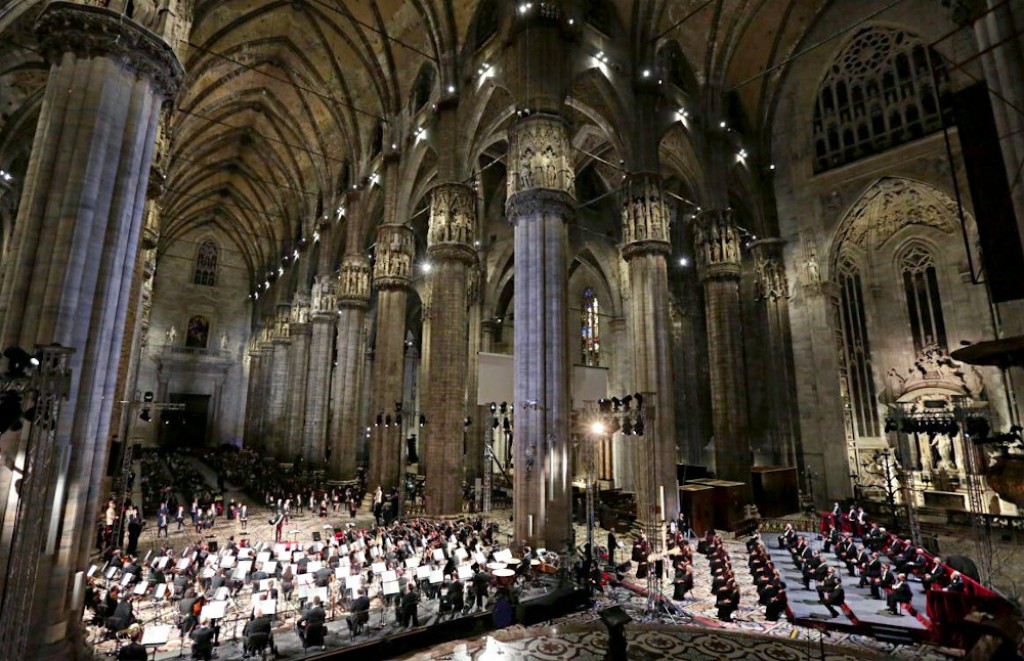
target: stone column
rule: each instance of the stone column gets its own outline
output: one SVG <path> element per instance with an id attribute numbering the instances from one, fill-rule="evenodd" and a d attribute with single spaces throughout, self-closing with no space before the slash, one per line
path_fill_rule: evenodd
<path id="1" fill-rule="evenodd" d="M 742 347 L 739 290 L 740 262 L 740 238 L 730 209 L 716 209 L 698 212 L 694 229 L 698 274 L 704 286 L 708 343 L 708 351 L 716 475 L 720 478 L 749 484 L 751 460 L 747 431 L 747 404 Z"/>
<path id="2" fill-rule="evenodd" d="M 469 270 L 467 299 L 468 307 L 468 336 L 466 384 L 466 411 L 471 420 L 466 429 L 465 477 L 468 483 L 473 484 L 476 478 L 482 477 L 484 468 L 484 434 L 489 430 L 490 419 L 486 408 L 477 405 L 479 363 L 478 354 L 481 349 L 481 303 L 483 273 L 477 261 Z"/>
<path id="3" fill-rule="evenodd" d="M 454 514 L 462 511 L 463 446 L 468 358 L 468 329 L 467 296 L 469 272 L 475 266 L 476 255 L 472 245 L 476 230 L 474 190 L 465 184 L 448 183 L 436 186 L 432 192 L 428 237 L 428 251 L 431 262 L 431 306 L 432 322 L 428 348 L 430 371 L 430 381 L 426 396 L 426 413 L 430 422 L 426 437 L 426 512 L 431 515 Z"/>
<path id="4" fill-rule="evenodd" d="M 272 453 L 273 449 L 269 435 L 269 422 L 270 418 L 268 406 L 272 381 L 274 348 L 273 341 L 273 319 L 267 321 L 267 326 L 262 331 L 262 338 L 259 344 L 260 362 L 260 378 L 257 384 L 258 392 L 257 400 L 261 406 L 260 410 L 257 414 L 257 446 L 264 452 Z"/>
<path id="5" fill-rule="evenodd" d="M 374 284 L 377 289 L 376 336 L 370 404 L 370 416 L 375 419 L 378 414 L 393 423 L 372 426 L 370 440 L 370 489 L 379 484 L 388 489 L 399 485 L 404 468 L 401 427 L 394 422 L 397 414 L 394 406 L 402 401 L 406 304 L 411 282 L 412 261 L 415 254 L 415 236 L 409 227 L 398 224 L 385 224 L 378 227 L 376 258 L 374 265 Z"/>
<path id="6" fill-rule="evenodd" d="M 621 212 L 623 227 L 622 255 L 629 271 L 630 292 L 628 321 L 632 338 L 635 391 L 642 393 L 653 393 L 657 396 L 656 419 L 645 420 L 645 424 L 654 432 L 634 450 L 653 453 L 655 493 L 665 492 L 664 504 L 667 511 L 658 513 L 662 520 L 674 518 L 678 512 L 677 458 L 674 421 L 672 357 L 669 328 L 669 299 L 666 258 L 671 252 L 669 233 L 669 212 L 663 196 L 661 180 L 657 174 L 639 173 L 631 176 L 624 187 Z"/>
<path id="7" fill-rule="evenodd" d="M 569 386 L 567 271 L 567 220 L 574 213 L 575 191 L 570 148 L 563 120 L 559 116 L 536 113 L 518 121 L 510 134 L 507 215 L 514 227 L 515 253 L 515 339 L 514 355 L 515 389 L 514 522 L 516 542 L 527 540 L 532 546 L 560 550 L 566 547 L 570 533 L 571 455 L 568 426 L 570 413 Z"/>
<path id="8" fill-rule="evenodd" d="M 302 449 L 304 460 L 310 467 L 317 469 L 324 466 L 328 421 L 333 341 L 338 314 L 337 307 L 336 284 L 331 275 L 318 275 L 313 287 L 310 343 L 305 405 L 305 415 L 302 439 Z"/>
<path id="9" fill-rule="evenodd" d="M 289 364 L 286 448 L 285 455 L 288 461 L 293 463 L 299 455 L 305 460 L 303 444 L 305 423 L 306 393 L 310 359 L 311 326 L 309 322 L 309 309 L 308 296 L 297 294 L 291 308 L 291 321 L 289 325 L 289 337 L 291 341 L 289 351 Z"/>
<path id="10" fill-rule="evenodd" d="M 27 348 L 56 343 L 72 348 L 70 395 L 63 408 L 55 435 L 56 477 L 67 487 L 57 502 L 23 502 L 15 525 L 48 526 L 47 550 L 39 556 L 37 576 L 31 595 L 8 595 L 14 599 L 27 599 L 27 608 L 1 609 L 0 624 L 6 633 L 11 618 L 18 630 L 32 633 L 20 642 L 4 641 L 4 653 L 32 659 L 68 659 L 72 642 L 82 642 L 81 603 L 73 600 L 74 585 L 84 580 L 80 571 L 88 565 L 107 461 L 112 404 L 138 247 L 149 172 L 162 101 L 173 96 L 183 72 L 172 50 L 153 32 L 113 10 L 54 1 L 44 8 L 37 22 L 40 50 L 51 63 L 25 181 L 0 300 L 3 345 Z M 9 544 L 0 544 L 0 564 L 6 566 Z"/>
<path id="11" fill-rule="evenodd" d="M 370 414 L 375 420 L 379 414 L 386 423 L 373 426 L 370 437 L 370 487 L 374 488 L 379 484 L 388 489 L 399 484 L 404 465 L 402 458 L 401 427 L 395 423 L 395 403 L 401 401 L 404 366 L 404 347 L 406 343 L 406 303 L 412 283 L 413 257 L 416 253 L 416 237 L 411 229 L 405 225 L 385 224 L 377 228 L 377 253 L 374 265 L 374 285 L 377 289 L 377 343 L 374 349 L 374 369 L 373 384 L 370 395 Z"/>
<path id="12" fill-rule="evenodd" d="M 762 303 L 767 344 L 763 349 L 768 384 L 766 389 L 770 419 L 768 423 L 772 444 L 771 461 L 778 466 L 799 467 L 801 462 L 796 428 L 797 412 L 795 405 L 794 380 L 789 339 L 789 303 L 790 294 L 783 261 L 784 239 L 769 238 L 751 242 L 750 246 L 754 259 L 756 299 Z"/>
<path id="13" fill-rule="evenodd" d="M 278 305 L 273 339 L 268 394 L 266 402 L 267 415 L 265 432 L 267 449 L 279 462 L 287 462 L 294 459 L 287 454 L 287 439 L 288 393 L 290 388 L 289 375 L 289 354 L 291 342 L 289 327 L 290 314 L 288 305 Z"/>
<path id="14" fill-rule="evenodd" d="M 336 364 L 331 386 L 332 413 L 329 436 L 333 445 L 330 456 L 330 474 L 336 479 L 349 479 L 355 476 L 359 442 L 363 435 L 360 413 L 360 394 L 363 390 L 362 367 L 365 360 L 365 347 L 364 328 L 370 297 L 370 260 L 363 255 L 349 253 L 343 259 L 338 285 L 338 307 L 336 350 Z M 350 196 L 349 216 L 354 213 Z"/>
<path id="15" fill-rule="evenodd" d="M 246 409 L 243 445 L 248 448 L 254 448 L 258 437 L 258 413 L 260 409 L 258 398 L 260 376 L 260 354 L 257 343 L 251 340 L 247 355 L 249 360 L 247 393 L 246 400 Z"/>

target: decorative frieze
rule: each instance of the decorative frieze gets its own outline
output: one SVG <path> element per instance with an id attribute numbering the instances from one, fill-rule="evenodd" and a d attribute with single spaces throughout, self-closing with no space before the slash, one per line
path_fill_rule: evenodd
<path id="1" fill-rule="evenodd" d="M 291 324 L 304 324 L 309 321 L 310 307 L 310 296 L 301 292 L 295 294 L 290 310 L 290 318 L 289 320 Z"/>
<path id="2" fill-rule="evenodd" d="M 155 12 L 152 18 L 142 15 L 136 20 L 126 20 L 122 13 L 101 6 L 92 6 L 69 2 L 57 1 L 48 4 L 37 21 L 36 28 L 40 50 L 50 62 L 58 62 L 65 53 L 70 52 L 81 58 L 100 56 L 116 58 L 125 66 L 152 81 L 156 92 L 166 98 L 174 97 L 184 75 L 183 69 L 171 47 L 151 31 L 158 27 Z M 93 2 L 97 5 L 106 3 Z"/>
<path id="3" fill-rule="evenodd" d="M 289 338 L 290 309 L 290 305 L 278 305 L 273 328 L 273 335 L 272 339 L 277 340 Z"/>
<path id="4" fill-rule="evenodd" d="M 671 249 L 669 230 L 670 217 L 668 207 L 665 201 L 660 177 L 652 174 L 641 174 L 630 177 L 623 188 L 621 212 L 623 239 L 623 257 L 628 258 L 633 255 L 651 252 L 669 253 Z"/>
<path id="5" fill-rule="evenodd" d="M 326 275 L 315 276 L 311 291 L 311 314 L 315 314 L 331 313 L 337 310 L 338 306 L 338 283 L 332 276 Z"/>
<path id="6" fill-rule="evenodd" d="M 782 248 L 785 242 L 781 239 L 770 238 L 751 242 L 750 247 L 754 257 L 755 285 L 755 296 L 757 300 L 767 300 L 776 301 L 790 296 L 782 255 Z"/>
<path id="7" fill-rule="evenodd" d="M 717 209 L 698 212 L 694 226 L 694 239 L 698 272 L 702 278 L 717 277 L 738 277 L 741 257 L 739 231 L 733 221 L 731 209 Z"/>
<path id="8" fill-rule="evenodd" d="M 356 307 L 367 308 L 370 299 L 371 269 L 370 260 L 362 255 L 346 255 L 342 262 L 337 289 L 337 307 Z"/>
<path id="9" fill-rule="evenodd" d="M 376 259 L 374 265 L 374 284 L 378 289 L 397 288 L 404 288 L 409 286 L 411 277 L 412 261 L 415 251 L 415 239 L 412 230 L 404 225 L 396 224 L 385 224 L 378 227 L 376 249 Z"/>
<path id="10" fill-rule="evenodd" d="M 475 237 L 475 207 L 476 199 L 472 188 L 464 184 L 456 183 L 445 183 L 437 186 L 432 190 L 428 236 L 428 243 L 432 249 L 436 246 L 451 244 L 471 245 Z"/>
<path id="11" fill-rule="evenodd" d="M 554 115 L 538 114 L 519 120 L 511 132 L 508 156 L 507 196 L 511 204 L 514 195 L 534 189 L 546 189 L 560 191 L 571 197 L 575 196 L 574 172 L 570 156 L 571 148 L 562 119 Z"/>

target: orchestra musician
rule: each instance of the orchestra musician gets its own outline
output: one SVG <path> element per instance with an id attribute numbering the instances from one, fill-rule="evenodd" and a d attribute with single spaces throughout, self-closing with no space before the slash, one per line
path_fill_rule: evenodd
<path id="1" fill-rule="evenodd" d="M 267 644 L 275 658 L 279 656 L 278 651 L 273 639 L 272 624 L 271 619 L 263 614 L 261 609 L 257 608 L 249 622 L 247 622 L 243 630 L 243 658 L 247 658 L 251 652 L 255 651 L 250 643 L 253 636 L 267 635 Z"/>

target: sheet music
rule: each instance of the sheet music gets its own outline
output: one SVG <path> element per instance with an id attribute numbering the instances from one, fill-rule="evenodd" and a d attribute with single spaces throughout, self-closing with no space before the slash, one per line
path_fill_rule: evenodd
<path id="1" fill-rule="evenodd" d="M 121 577 L 120 584 L 123 586 L 127 586 L 130 581 L 132 580 L 133 576 L 132 574 L 125 574 Z"/>
<path id="2" fill-rule="evenodd" d="M 390 582 L 397 581 L 398 579 L 396 570 L 387 570 L 382 573 L 382 579 L 385 583 Z"/>
<path id="3" fill-rule="evenodd" d="M 348 577 L 350 570 L 349 566 L 345 565 L 341 565 L 335 569 L 335 576 L 339 579 Z"/>
<path id="4" fill-rule="evenodd" d="M 206 618 L 211 620 L 222 619 L 226 613 L 227 601 L 213 601 L 203 605 L 201 612 L 201 618 Z"/>
<path id="5" fill-rule="evenodd" d="M 264 551 L 257 554 L 256 559 L 256 563 L 265 563 L 271 561 L 271 555 L 268 551 Z"/>
<path id="6" fill-rule="evenodd" d="M 385 581 L 383 584 L 383 595 L 398 594 L 399 592 L 399 587 L 397 581 Z"/>
<path id="7" fill-rule="evenodd" d="M 371 568 L 374 574 L 382 574 L 387 571 L 387 567 L 385 562 L 376 562 L 371 565 Z"/>
<path id="8" fill-rule="evenodd" d="M 496 561 L 506 563 L 506 564 L 511 563 L 513 557 L 511 551 L 507 549 L 496 552 L 494 555 L 496 560 Z"/>
<path id="9" fill-rule="evenodd" d="M 417 568 L 420 564 L 420 560 L 417 558 L 409 558 L 405 560 L 405 564 L 406 568 L 411 568 L 409 569 Z"/>
<path id="10" fill-rule="evenodd" d="M 220 567 L 225 569 L 229 569 L 235 566 L 235 558 L 232 556 L 226 556 L 221 559 L 220 563 Z"/>
<path id="11" fill-rule="evenodd" d="M 261 579 L 259 582 L 259 591 L 262 592 L 268 591 L 270 589 L 271 583 L 274 579 Z"/>
<path id="12" fill-rule="evenodd" d="M 439 569 L 435 570 L 431 570 L 429 574 L 429 581 L 431 584 L 435 584 L 443 582 L 443 571 Z"/>
<path id="13" fill-rule="evenodd" d="M 264 564 L 263 569 L 266 573 L 271 574 L 275 573 L 277 569 L 277 561 L 270 561 L 265 563 Z"/>
<path id="14" fill-rule="evenodd" d="M 457 569 L 459 579 L 464 580 L 472 578 L 473 574 L 472 570 L 468 566 L 464 565 L 460 565 Z"/>
<path id="15" fill-rule="evenodd" d="M 227 601 L 230 595 L 229 588 L 224 585 L 216 590 L 214 598 L 215 601 Z"/>
<path id="16" fill-rule="evenodd" d="M 430 577 L 431 573 L 431 568 L 428 566 L 422 566 L 422 565 L 416 568 L 416 575 L 417 579 L 426 579 Z"/>
<path id="17" fill-rule="evenodd" d="M 95 574 L 98 569 L 99 568 L 95 565 L 91 565 L 88 570 L 86 574 L 87 577 L 91 577 Z"/>
<path id="18" fill-rule="evenodd" d="M 433 553 L 433 557 L 435 561 L 442 562 L 445 560 L 444 551 L 441 549 L 434 549 L 432 553 Z"/>
<path id="19" fill-rule="evenodd" d="M 144 646 L 158 646 L 167 644 L 173 626 L 164 624 L 156 625 L 151 625 L 145 626 L 140 644 Z"/>
<path id="20" fill-rule="evenodd" d="M 167 584 L 163 583 L 157 585 L 153 597 L 154 600 L 158 600 L 163 599 L 166 593 L 167 589 Z"/>
<path id="21" fill-rule="evenodd" d="M 345 578 L 345 585 L 346 589 L 357 589 L 362 587 L 362 575 L 351 575 L 346 577 Z"/>
<path id="22" fill-rule="evenodd" d="M 486 565 L 486 558 L 484 554 L 476 550 L 473 555 L 474 560 L 478 565 L 482 566 Z"/>
<path id="23" fill-rule="evenodd" d="M 139 596 L 144 595 L 148 587 L 148 583 L 144 582 L 141 582 L 134 588 L 133 593 L 134 595 Z"/>
<path id="24" fill-rule="evenodd" d="M 307 563 L 307 572 L 315 574 L 316 572 L 320 570 L 323 566 L 322 562 L 318 561 L 311 561 Z"/>
<path id="25" fill-rule="evenodd" d="M 258 608 L 262 613 L 264 615 L 276 615 L 277 605 L 276 600 L 261 600 L 255 602 L 253 606 L 253 614 Z"/>

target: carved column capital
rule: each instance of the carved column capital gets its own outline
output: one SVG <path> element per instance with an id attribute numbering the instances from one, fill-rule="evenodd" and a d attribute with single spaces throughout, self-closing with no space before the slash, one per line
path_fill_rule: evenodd
<path id="1" fill-rule="evenodd" d="M 347 307 L 364 308 L 368 307 L 370 296 L 370 282 L 371 268 L 369 259 L 361 255 L 350 255 L 343 257 L 338 283 L 337 294 L 337 303 L 339 307 Z"/>
<path id="2" fill-rule="evenodd" d="M 790 293 L 783 260 L 782 251 L 785 241 L 778 238 L 769 238 L 753 241 L 749 245 L 754 257 L 756 299 L 776 301 L 780 299 L 790 297 Z"/>
<path id="3" fill-rule="evenodd" d="M 374 285 L 379 289 L 396 289 L 409 287 L 411 283 L 412 265 L 412 260 L 415 253 L 415 238 L 411 229 L 402 224 L 383 224 L 378 228 L 376 246 L 376 258 L 373 271 Z"/>
<path id="4" fill-rule="evenodd" d="M 539 190 L 561 193 L 561 195 L 541 196 L 550 199 L 568 198 L 570 205 L 575 196 L 575 184 L 570 145 L 563 119 L 555 115 L 538 113 L 519 120 L 510 132 L 507 186 L 507 208 L 522 213 L 519 199 L 524 193 Z"/>
<path id="5" fill-rule="evenodd" d="M 157 93 L 167 98 L 174 97 L 185 73 L 171 47 L 154 33 L 118 12 L 103 7 L 62 1 L 55 1 L 48 4 L 41 14 L 35 26 L 41 51 L 50 62 L 58 62 L 63 54 L 70 51 L 79 57 L 86 58 L 99 55 L 118 59 L 126 67 L 151 80 Z"/>
<path id="6" fill-rule="evenodd" d="M 432 188 L 428 236 L 429 254 L 436 259 L 452 259 L 471 263 L 475 262 L 476 256 L 472 244 L 476 234 L 475 208 L 476 200 L 474 192 L 471 187 L 460 183 L 444 183 Z"/>
<path id="7" fill-rule="evenodd" d="M 698 272 L 700 279 L 738 278 L 740 271 L 740 239 L 738 229 L 733 221 L 731 209 L 717 209 L 698 212 L 694 225 L 694 239 Z"/>
<path id="8" fill-rule="evenodd" d="M 311 316 L 319 314 L 332 313 L 336 310 L 338 305 L 337 301 L 338 282 L 330 275 L 319 275 L 314 278 L 311 293 Z"/>
<path id="9" fill-rule="evenodd" d="M 635 255 L 651 253 L 669 254 L 671 250 L 669 230 L 669 211 L 664 199 L 661 176 L 651 173 L 639 173 L 629 177 L 622 190 L 621 214 L 623 237 L 622 257 L 627 260 Z"/>
<path id="10" fill-rule="evenodd" d="M 310 311 L 310 296 L 300 292 L 296 294 L 291 306 L 289 314 L 289 320 L 291 324 L 303 324 L 308 323 Z"/>

